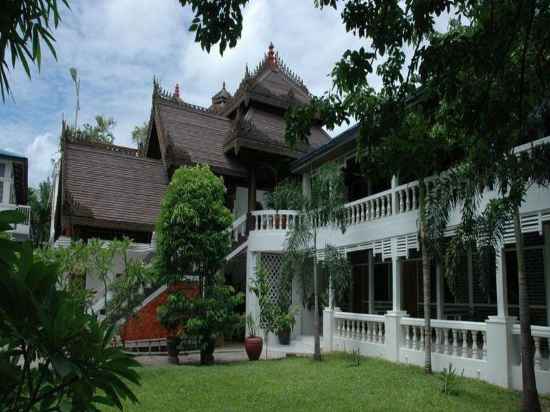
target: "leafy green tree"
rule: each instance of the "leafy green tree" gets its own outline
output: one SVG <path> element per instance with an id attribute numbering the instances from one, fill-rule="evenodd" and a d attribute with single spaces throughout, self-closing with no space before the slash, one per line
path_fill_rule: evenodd
<path id="1" fill-rule="evenodd" d="M 191 167 L 182 167 L 175 171 L 162 203 L 156 231 L 157 237 L 157 261 L 159 272 L 163 274 L 164 281 L 169 283 L 173 281 L 183 280 L 185 276 L 198 275 L 202 295 L 209 284 L 213 283 L 216 272 L 220 269 L 223 260 L 230 250 L 230 235 L 228 230 L 232 222 L 231 212 L 224 206 L 224 188 L 222 180 L 213 174 L 209 167 L 203 164 Z"/>
<path id="2" fill-rule="evenodd" d="M 52 186 L 49 179 L 39 184 L 38 189 L 30 188 L 28 201 L 31 208 L 31 237 L 35 246 L 40 245 L 48 241 L 49 238 L 51 206 L 51 194 Z"/>
<path id="3" fill-rule="evenodd" d="M 294 199 L 301 199 L 298 216 L 291 226 L 288 235 L 287 247 L 283 262 L 283 271 L 286 282 L 290 284 L 292 277 L 298 276 L 303 286 L 312 284 L 314 336 L 314 359 L 321 360 L 320 345 L 320 306 L 319 301 L 322 290 L 320 283 L 318 256 L 319 249 L 325 249 L 324 245 L 318 245 L 318 232 L 324 226 L 335 225 L 345 230 L 344 208 L 345 198 L 343 177 L 335 165 L 329 164 L 320 168 L 319 173 L 311 178 L 309 194 L 301 196 L 300 188 L 296 186 Z M 338 276 L 332 278 L 335 282 Z M 306 294 L 303 299 L 307 299 Z"/>
<path id="4" fill-rule="evenodd" d="M 141 126 L 135 126 L 132 132 L 132 139 L 134 143 L 138 146 L 138 148 L 144 145 L 147 139 L 148 135 L 149 126 L 148 122 L 144 122 Z"/>
<path id="5" fill-rule="evenodd" d="M 126 382 L 139 383 L 139 377 L 134 368 L 137 362 L 117 348 L 111 347 L 112 330 L 87 313 L 83 301 L 59 286 L 60 271 L 57 264 L 33 255 L 31 242 L 19 242 L 3 239 L 0 243 L 0 284 L 3 294 L 0 305 L 0 409 L 8 411 L 47 410 L 97 411 L 100 405 L 116 406 L 122 411 L 122 400 L 138 401 Z M 0 212 L 0 231 L 4 232 L 10 228 L 10 224 L 22 221 L 23 217 L 15 212 Z"/>
<path id="6" fill-rule="evenodd" d="M 157 268 L 161 281 L 171 283 L 184 280 L 186 276 L 197 276 L 200 293 L 196 298 L 187 298 L 178 293 L 172 294 L 166 307 L 160 310 L 159 317 L 164 324 L 176 331 L 178 324 L 184 327 L 186 333 L 199 337 L 201 344 L 201 363 L 212 363 L 215 336 L 224 331 L 224 323 L 230 324 L 231 312 L 237 303 L 238 296 L 229 297 L 233 294 L 232 289 L 222 285 L 216 274 L 221 268 L 224 259 L 230 249 L 230 234 L 229 229 L 232 222 L 231 212 L 224 206 L 224 188 L 222 180 L 213 174 L 209 167 L 203 164 L 191 167 L 182 167 L 175 171 L 162 203 L 157 226 Z"/>
<path id="7" fill-rule="evenodd" d="M 39 69 L 42 61 L 42 41 L 56 58 L 56 53 L 53 45 L 54 39 L 52 32 L 58 25 L 60 21 L 60 14 L 59 3 L 69 7 L 69 0 L 9 0 L 2 3 L 2 12 L 0 16 L 0 91 L 4 102 L 6 95 L 12 93 L 8 79 L 9 64 L 8 60 L 11 56 L 11 65 L 13 70 L 19 61 L 28 77 L 31 77 L 29 62 L 36 63 Z"/>

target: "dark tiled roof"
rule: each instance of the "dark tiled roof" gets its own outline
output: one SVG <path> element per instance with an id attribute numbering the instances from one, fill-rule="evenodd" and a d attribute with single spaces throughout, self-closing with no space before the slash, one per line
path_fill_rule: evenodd
<path id="1" fill-rule="evenodd" d="M 82 222 L 92 226 L 112 227 L 148 231 L 153 229 L 168 182 L 164 166 L 161 161 L 138 157 L 135 150 L 118 146 L 100 145 L 72 142 L 65 142 L 62 161 L 63 190 L 64 194 L 64 214 L 69 215 L 75 224 Z"/>
<path id="2" fill-rule="evenodd" d="M 173 101 L 159 95 L 154 100 L 155 119 L 159 122 L 159 141 L 166 161 L 174 165 L 191 164 L 209 164 L 214 171 L 224 174 L 240 176 L 247 176 L 247 171 L 241 164 L 225 155 L 223 149 L 224 140 L 231 127 L 231 120 L 219 115 L 208 109 L 190 105 L 180 101 Z"/>
<path id="3" fill-rule="evenodd" d="M 315 150 L 309 152 L 298 159 L 291 163 L 291 170 L 296 170 L 305 164 L 316 160 L 330 152 L 344 145 L 355 141 L 359 134 L 360 125 L 357 123 L 335 137 L 329 140 L 328 143 L 319 147 Z"/>
<path id="4" fill-rule="evenodd" d="M 286 144 L 284 137 L 286 124 L 285 119 L 281 116 L 264 111 L 263 110 L 251 109 L 247 114 L 248 119 L 266 140 L 285 146 Z M 315 149 L 327 143 L 331 138 L 319 127 L 312 127 L 309 139 L 309 148 L 305 148 L 304 151 Z"/>

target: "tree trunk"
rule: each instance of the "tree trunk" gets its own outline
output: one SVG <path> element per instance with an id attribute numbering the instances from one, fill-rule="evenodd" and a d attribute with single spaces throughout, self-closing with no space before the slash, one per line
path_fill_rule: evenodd
<path id="1" fill-rule="evenodd" d="M 419 183 L 419 206 L 420 228 L 420 244 L 422 260 L 423 296 L 424 321 L 425 325 L 424 332 L 424 336 L 425 366 L 424 364 L 425 373 L 430 374 L 432 373 L 432 364 L 431 349 L 432 345 L 431 314 L 431 261 L 428 249 L 426 229 L 425 211 L 426 193 L 425 184 L 422 179 Z"/>
<path id="2" fill-rule="evenodd" d="M 321 360 L 320 341 L 320 330 L 319 307 L 318 278 L 317 259 L 316 253 L 317 251 L 316 242 L 316 232 L 314 235 L 314 243 L 313 266 L 314 295 L 314 354 L 313 356 L 314 360 Z"/>
<path id="3" fill-rule="evenodd" d="M 531 331 L 528 294 L 527 293 L 527 277 L 525 271 L 525 255 L 519 211 L 516 206 L 513 217 L 514 223 L 514 231 L 516 242 L 516 248 L 518 281 L 520 329 L 521 357 L 523 388 L 521 410 L 524 411 L 537 412 L 541 410 L 536 385 L 536 380 L 534 368 L 534 344 Z"/>

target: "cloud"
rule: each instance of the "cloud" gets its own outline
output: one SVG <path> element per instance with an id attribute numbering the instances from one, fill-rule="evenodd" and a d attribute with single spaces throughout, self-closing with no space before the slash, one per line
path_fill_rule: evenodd
<path id="1" fill-rule="evenodd" d="M 39 183 L 49 176 L 51 172 L 53 160 L 57 159 L 59 155 L 59 148 L 57 140 L 51 133 L 45 133 L 34 138 L 25 151 L 25 155 L 28 159 L 29 165 L 29 185 L 32 187 L 37 187 Z"/>

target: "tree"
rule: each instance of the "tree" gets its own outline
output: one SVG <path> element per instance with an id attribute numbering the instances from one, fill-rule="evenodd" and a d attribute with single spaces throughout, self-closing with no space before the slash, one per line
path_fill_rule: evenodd
<path id="1" fill-rule="evenodd" d="M 0 398 L 0 409 L 9 411 L 36 410 L 96 410 L 99 405 L 115 406 L 122 410 L 122 400 L 138 401 L 126 382 L 139 383 L 139 376 L 135 370 L 137 362 L 117 348 L 111 347 L 112 330 L 87 313 L 82 300 L 60 286 L 60 273 L 57 263 L 33 255 L 31 242 L 19 242 L 3 239 L 0 245 L 0 286 L 4 294 L 0 302 Z M 15 212 L 0 212 L 0 232 L 10 230 L 10 224 L 21 222 L 24 217 Z"/>
<path id="2" fill-rule="evenodd" d="M 70 139 L 83 141 L 91 143 L 109 144 L 113 144 L 114 140 L 114 136 L 112 130 L 116 123 L 116 122 L 112 117 L 108 117 L 101 115 L 96 115 L 95 120 L 96 124 L 92 125 L 86 122 L 81 128 L 75 128 L 65 125 L 63 132 L 63 137 Z"/>
<path id="3" fill-rule="evenodd" d="M 50 226 L 51 192 L 52 186 L 49 179 L 39 183 L 38 189 L 30 188 L 28 201 L 31 208 L 31 237 L 35 246 L 38 246 L 48 241 Z"/>
<path id="4" fill-rule="evenodd" d="M 132 132 L 132 139 L 134 143 L 138 146 L 138 148 L 143 146 L 145 143 L 147 139 L 148 135 L 149 126 L 148 122 L 144 122 L 141 126 L 135 126 Z"/>
<path id="5" fill-rule="evenodd" d="M 345 222 L 343 218 L 345 198 L 343 177 L 335 165 L 329 165 L 322 166 L 317 175 L 312 178 L 309 193 L 305 196 L 301 196 L 300 188 L 296 186 L 294 199 L 300 199 L 299 214 L 291 226 L 288 235 L 287 247 L 283 262 L 283 271 L 286 281 L 290 286 L 292 277 L 298 276 L 305 291 L 307 290 L 306 286 L 312 284 L 311 293 L 313 298 L 314 334 L 314 359 L 321 360 L 320 345 L 320 295 L 322 291 L 319 273 L 318 254 L 320 247 L 318 243 L 318 232 L 324 226 L 336 225 L 345 231 Z M 306 292 L 303 301 L 307 300 Z M 286 186 L 284 192 L 289 191 Z"/>
<path id="6" fill-rule="evenodd" d="M 44 0 L 9 0 L 2 5 L 2 13 L 0 19 L 0 91 L 4 102 L 7 95 L 11 93 L 10 85 L 7 77 L 9 69 L 8 60 L 11 56 L 11 65 L 13 70 L 19 60 L 28 77 L 31 77 L 29 61 L 36 63 L 39 69 L 42 61 L 42 41 L 46 45 L 55 58 L 57 58 L 53 44 L 55 40 L 52 33 L 52 29 L 56 28 L 60 21 L 59 3 L 63 3 L 68 9 L 69 5 L 69 0 Z"/>
<path id="7" fill-rule="evenodd" d="M 209 167 L 204 165 L 176 169 L 161 205 L 161 209 L 157 225 L 157 268 L 163 282 L 170 283 L 181 281 L 187 276 L 198 276 L 199 294 L 197 298 L 171 297 L 174 302 L 159 313 L 161 320 L 176 317 L 176 321 L 184 324 L 188 333 L 200 336 L 201 344 L 201 363 L 212 363 L 213 342 L 216 334 L 222 332 L 218 320 L 231 321 L 230 313 L 237 302 L 228 296 L 234 292 L 222 285 L 216 275 L 230 249 L 230 234 L 229 229 L 232 222 L 231 212 L 224 206 L 224 188 L 222 180 L 213 174 Z"/>
<path id="8" fill-rule="evenodd" d="M 224 188 L 222 180 L 213 174 L 208 166 L 199 165 L 191 167 L 181 167 L 174 173 L 162 203 L 156 231 L 157 235 L 157 265 L 167 283 L 183 280 L 185 276 L 196 275 L 200 280 L 201 295 L 214 278 L 230 248 L 230 236 L 228 230 L 232 222 L 232 215 L 224 204 Z"/>

